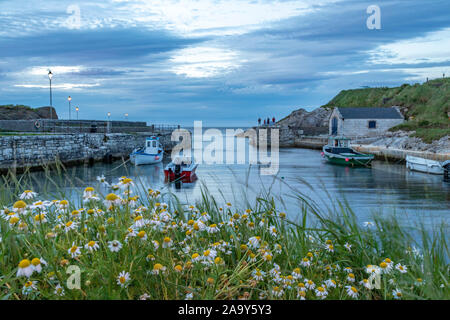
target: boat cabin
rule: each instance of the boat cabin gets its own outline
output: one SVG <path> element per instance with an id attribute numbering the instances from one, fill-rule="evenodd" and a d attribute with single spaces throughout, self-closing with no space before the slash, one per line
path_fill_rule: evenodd
<path id="1" fill-rule="evenodd" d="M 162 149 L 159 142 L 159 137 L 153 136 L 152 137 L 146 138 L 145 146 L 145 150 L 144 152 L 148 154 L 159 154 Z"/>
<path id="2" fill-rule="evenodd" d="M 329 140 L 328 145 L 325 147 L 326 151 L 331 153 L 338 154 L 343 154 L 354 153 L 354 152 L 350 147 L 350 143 L 351 139 L 344 137 L 335 137 L 333 136 L 329 138 Z"/>

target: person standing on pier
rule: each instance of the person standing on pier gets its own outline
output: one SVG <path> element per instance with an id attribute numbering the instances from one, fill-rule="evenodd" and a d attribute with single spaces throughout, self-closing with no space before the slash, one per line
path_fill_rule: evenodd
<path id="1" fill-rule="evenodd" d="M 275 124 L 275 117 L 273 117 L 272 120 L 273 124 Z"/>
<path id="2" fill-rule="evenodd" d="M 261 118 L 258 118 L 258 126 L 262 125 L 261 124 Z"/>

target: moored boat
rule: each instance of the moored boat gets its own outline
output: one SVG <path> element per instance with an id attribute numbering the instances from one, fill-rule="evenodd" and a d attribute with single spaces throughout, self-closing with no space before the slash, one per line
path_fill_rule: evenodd
<path id="1" fill-rule="evenodd" d="M 410 170 L 415 171 L 432 174 L 437 174 L 439 175 L 444 174 L 444 168 L 442 163 L 438 161 L 417 157 L 407 155 L 406 158 L 406 167 Z"/>
<path id="2" fill-rule="evenodd" d="M 194 175 L 196 170 L 198 166 L 193 160 L 193 158 L 189 157 L 177 156 L 165 167 L 164 171 L 165 179 L 171 181 L 178 179 L 189 179 Z"/>
<path id="3" fill-rule="evenodd" d="M 323 147 L 322 155 L 328 162 L 341 165 L 352 166 L 366 166 L 370 165 L 372 160 L 374 159 L 374 155 L 370 154 L 364 154 L 356 151 L 350 147 L 350 139 L 345 137 L 333 137 L 335 136 L 329 138 L 329 141 L 327 145 Z"/>
<path id="4" fill-rule="evenodd" d="M 147 138 L 146 137 L 145 146 L 140 148 L 135 149 L 130 155 L 130 162 L 136 165 L 154 164 L 163 161 L 164 151 L 159 141 L 159 137 L 152 136 Z"/>

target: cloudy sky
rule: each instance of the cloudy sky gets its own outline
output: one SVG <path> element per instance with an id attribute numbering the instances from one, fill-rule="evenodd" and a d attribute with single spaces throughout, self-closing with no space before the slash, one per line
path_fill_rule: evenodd
<path id="1" fill-rule="evenodd" d="M 423 82 L 427 77 L 434 78 L 450 72 L 450 0 L 375 0 L 371 1 L 341 0 L 105 0 L 100 1 L 50 0 L 0 0 L 0 104 L 23 104 L 35 107 L 49 105 L 48 68 L 53 71 L 53 104 L 61 118 L 68 118 L 68 95 L 73 97 L 72 104 L 80 108 L 80 119 L 105 119 L 108 111 L 114 120 L 124 119 L 124 114 L 129 113 L 129 119 L 158 123 L 180 123 L 185 126 L 192 125 L 194 120 L 203 120 L 207 126 L 245 126 L 254 124 L 258 117 L 275 117 L 279 119 L 301 107 L 309 110 L 326 103 L 341 90 L 366 86 L 393 86 L 405 83 Z M 381 11 L 381 30 L 367 28 L 369 5 L 378 5 Z"/>

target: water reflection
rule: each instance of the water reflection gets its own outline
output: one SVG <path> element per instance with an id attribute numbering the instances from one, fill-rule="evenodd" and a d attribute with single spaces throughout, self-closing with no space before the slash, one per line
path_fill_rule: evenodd
<path id="1" fill-rule="evenodd" d="M 135 167 L 127 163 L 116 162 L 108 165 L 99 163 L 89 167 L 74 167 L 68 169 L 69 183 L 65 179 L 58 182 L 64 186 L 65 193 L 69 196 L 76 196 L 78 192 L 87 186 L 97 186 L 96 177 L 104 174 L 108 182 L 115 184 L 120 176 L 130 176 L 146 190 L 146 188 L 162 189 L 175 193 L 180 199 L 191 203 L 201 198 L 201 188 L 205 187 L 219 201 L 231 201 L 235 203 L 253 199 L 262 192 L 269 190 L 281 207 L 292 217 L 301 212 L 298 201 L 291 196 L 293 189 L 306 195 L 315 201 L 327 205 L 335 199 L 346 199 L 361 220 L 366 221 L 373 212 L 396 212 L 404 219 L 428 223 L 444 220 L 448 223 L 450 208 L 450 184 L 443 182 L 442 177 L 407 171 L 404 164 L 396 164 L 374 161 L 372 168 L 352 168 L 327 164 L 322 158 L 319 151 L 303 149 L 281 149 L 280 154 L 280 171 L 276 177 L 258 175 L 258 166 L 217 164 L 213 165 L 200 164 L 195 180 L 168 184 L 164 180 L 163 168 L 166 162 L 153 165 Z M 34 180 L 41 183 L 36 188 L 42 188 L 42 181 L 48 181 L 42 172 L 33 172 Z M 56 175 L 51 178 L 59 181 Z M 51 184 L 45 187 L 51 189 Z"/>

